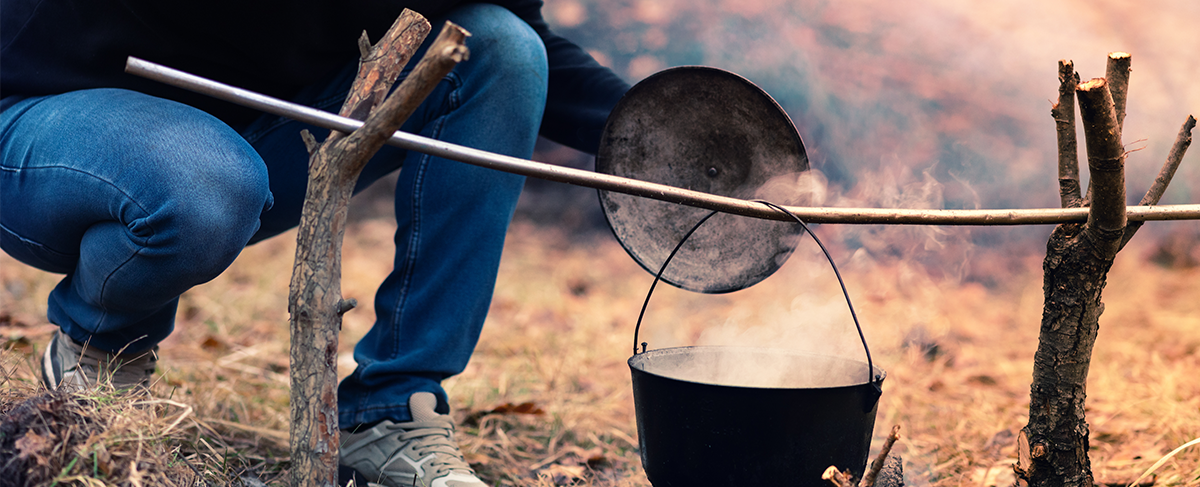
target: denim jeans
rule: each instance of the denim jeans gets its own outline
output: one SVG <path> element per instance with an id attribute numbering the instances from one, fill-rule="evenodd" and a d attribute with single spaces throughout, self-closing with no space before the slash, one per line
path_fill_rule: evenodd
<path id="1" fill-rule="evenodd" d="M 41 269 L 66 275 L 49 296 L 48 318 L 72 338 L 109 351 L 147 349 L 171 334 L 178 297 L 189 288 L 212 279 L 230 265 L 243 247 L 297 226 L 305 193 L 308 156 L 297 132 L 308 127 L 320 140 L 328 131 L 268 115 L 244 127 L 232 127 L 192 107 L 126 90 L 94 89 L 23 100 L 0 113 L 0 247 L 14 258 Z M 385 146 L 366 166 L 357 185 L 360 189 L 403 166 L 396 189 L 396 249 L 392 271 L 376 293 L 376 324 L 355 347 L 356 370 L 339 387 L 340 423 L 345 427 L 387 419 L 410 421 L 406 400 L 414 391 L 434 392 L 444 413 L 448 406 L 439 382 L 464 370 L 477 342 L 491 298 L 506 230 L 524 181 L 522 177 Z M 545 103 L 547 74 L 544 45 L 529 26 L 502 7 L 480 4 L 459 7 L 446 17 L 474 34 L 467 41 L 471 56 L 446 77 L 401 129 L 461 145 L 524 158 L 531 156 Z M 355 59 L 326 82 L 307 88 L 293 101 L 337 112 L 358 67 Z M 438 19 L 422 51 L 436 35 L 444 20 Z"/>

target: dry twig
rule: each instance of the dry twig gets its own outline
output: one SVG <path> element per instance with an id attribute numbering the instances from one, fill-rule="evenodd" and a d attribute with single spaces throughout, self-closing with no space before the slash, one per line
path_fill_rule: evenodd
<path id="1" fill-rule="evenodd" d="M 850 476 L 842 472 L 835 466 L 831 466 L 822 474 L 822 479 L 827 480 L 832 484 L 838 487 L 854 487 Z"/>
<path id="2" fill-rule="evenodd" d="M 1192 141 L 1192 130 L 1196 127 L 1197 120 L 1190 114 L 1181 127 L 1180 131 L 1164 164 L 1154 182 L 1140 201 L 1138 206 L 1152 206 L 1157 204 L 1161 199 L 1167 187 L 1173 178 L 1186 152 Z M 1121 244 L 1122 248 L 1126 245 L 1145 222 L 1141 221 L 1130 221 L 1126 229 Z"/>
<path id="3" fill-rule="evenodd" d="M 868 469 L 865 473 L 858 487 L 872 487 L 875 483 L 876 479 L 886 460 L 894 444 L 899 438 L 900 425 L 894 425 L 889 435 L 882 446 L 881 450 Z"/>

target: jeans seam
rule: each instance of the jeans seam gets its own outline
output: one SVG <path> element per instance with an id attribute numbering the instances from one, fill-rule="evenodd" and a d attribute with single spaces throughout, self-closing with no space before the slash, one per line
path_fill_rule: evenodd
<path id="1" fill-rule="evenodd" d="M 408 249 L 405 259 L 404 277 L 398 295 L 398 302 L 391 318 L 391 324 L 398 323 L 403 315 L 407 300 L 411 279 L 419 251 L 420 230 L 421 220 L 420 216 L 421 206 L 419 196 L 428 162 L 429 156 L 424 154 L 416 168 L 418 172 L 414 179 L 414 186 L 413 193 L 410 197 L 411 205 L 410 213 L 412 229 L 409 236 Z M 393 339 L 392 348 L 388 357 L 393 360 L 400 349 L 399 336 L 395 335 Z"/>
<path id="2" fill-rule="evenodd" d="M 139 248 L 106 276 L 98 294 L 100 300 L 96 304 L 97 308 L 103 310 L 104 314 L 99 321 L 90 327 L 89 332 L 95 334 L 103 324 L 104 316 L 108 315 L 108 309 L 103 303 L 107 285 L 115 273 L 139 254 L 147 246 L 149 241 L 157 233 L 152 224 L 146 221 L 146 226 L 150 231 L 151 235 L 147 237 L 140 237 L 130 231 L 130 235 L 136 237 Z M 86 172 L 73 167 L 62 165 L 45 165 L 47 166 L 11 168 L 11 172 L 33 171 L 51 169 L 64 170 L 74 172 L 103 183 L 111 188 L 135 206 L 144 216 L 151 213 L 128 193 L 112 182 L 97 175 Z M 113 221 L 121 223 L 128 230 L 130 224 L 114 218 Z M 61 253 L 43 244 L 38 243 L 41 247 Z M 88 329 L 88 325 L 80 324 L 81 328 Z M 35 241 L 17 235 L 23 240 Z M 14 235 L 18 233 L 5 229 Z M 77 254 L 62 254 L 66 255 L 79 255 Z"/>
<path id="3" fill-rule="evenodd" d="M 65 258 L 79 258 L 79 253 L 64 253 L 54 249 L 40 242 L 25 237 L 19 234 L 14 230 L 0 223 L 0 230 L 10 235 L 11 235 L 25 245 L 32 246 Z"/>
<path id="4" fill-rule="evenodd" d="M 145 216 L 151 213 L 145 208 L 134 198 L 111 181 L 93 174 L 78 169 L 70 166 L 60 165 L 48 165 L 47 166 L 12 168 L 4 168 L 16 173 L 24 171 L 32 171 L 48 169 L 55 169 L 71 171 L 99 181 L 110 187 L 136 206 Z M 66 254 L 33 240 L 28 241 L 36 243 L 43 247 L 52 250 L 62 255 L 79 255 L 77 254 Z M 139 237 L 142 241 L 140 242 L 143 246 L 152 237 Z M 147 226 L 153 235 L 157 233 L 153 226 L 147 223 Z M 21 236 L 22 240 L 28 240 Z M 17 233 L 9 231 L 15 235 Z M 115 218 L 114 221 L 120 221 Z"/>
<path id="5" fill-rule="evenodd" d="M 418 173 L 414 178 L 413 194 L 410 195 L 411 207 L 410 211 L 412 228 L 409 238 L 409 248 L 405 258 L 404 278 L 398 294 L 398 302 L 391 318 L 391 324 L 399 323 L 404 311 L 406 304 L 412 276 L 417 259 L 421 229 L 421 204 L 419 196 L 423 190 L 425 172 L 433 156 L 423 153 L 417 166 Z M 443 79 L 453 86 L 446 96 L 448 108 L 428 125 L 433 129 L 429 131 L 427 137 L 436 139 L 440 136 L 445 124 L 445 115 L 459 108 L 459 99 L 458 92 L 462 85 L 459 78 L 452 72 Z M 393 340 L 393 346 L 389 358 L 394 359 L 401 348 L 398 335 Z"/>

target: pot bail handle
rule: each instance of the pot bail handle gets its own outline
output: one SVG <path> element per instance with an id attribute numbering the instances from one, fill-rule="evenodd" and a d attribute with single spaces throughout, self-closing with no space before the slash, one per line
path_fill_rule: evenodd
<path id="1" fill-rule="evenodd" d="M 681 239 L 664 261 L 656 275 L 650 287 L 640 312 L 638 318 L 635 328 L 633 350 L 634 355 L 639 354 L 638 348 L 639 342 L 638 343 L 640 329 L 644 315 L 653 292 L 670 262 L 688 239 L 702 225 L 709 219 L 717 214 L 718 210 L 713 210 L 697 222 Z M 646 351 L 647 343 L 641 343 L 642 353 Z"/>
<path id="2" fill-rule="evenodd" d="M 875 377 L 872 357 L 862 329 L 844 281 L 829 252 L 820 240 L 800 218 L 780 205 L 764 200 L 750 200 L 764 205 L 788 216 L 800 225 L 816 242 L 829 262 L 836 276 L 848 306 L 850 313 L 866 355 L 868 368 L 868 383 L 872 384 L 875 394 L 875 400 L 882 393 L 880 385 L 883 377 Z M 690 236 L 719 211 L 713 210 L 696 223 L 683 237 L 664 261 L 656 275 L 650 287 L 642 307 L 635 327 L 633 351 L 634 355 L 645 352 L 648 344 L 640 342 L 641 352 L 639 352 L 639 338 L 640 328 L 650 299 L 657 284 L 670 262 Z"/>
<path id="3" fill-rule="evenodd" d="M 876 393 L 881 394 L 881 387 L 882 377 L 875 377 L 873 363 L 869 347 L 865 339 L 865 335 L 861 327 L 844 281 L 829 252 L 820 240 L 800 218 L 780 205 L 764 200 L 751 200 L 765 205 L 788 216 L 797 222 L 816 242 L 829 262 L 835 274 L 847 303 L 850 313 L 866 355 L 868 367 L 868 383 L 872 384 Z"/>

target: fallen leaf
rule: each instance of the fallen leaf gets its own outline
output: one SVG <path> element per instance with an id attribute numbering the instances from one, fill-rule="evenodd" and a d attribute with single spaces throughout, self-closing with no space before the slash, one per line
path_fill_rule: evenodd
<path id="1" fill-rule="evenodd" d="M 537 472 L 538 475 L 546 477 L 552 480 L 555 485 L 566 485 L 570 484 L 575 480 L 582 480 L 586 471 L 586 467 L 579 465 L 565 465 L 556 463 L 547 466 Z"/>
<path id="2" fill-rule="evenodd" d="M 997 380 L 991 376 L 984 374 L 977 374 L 979 375 L 974 375 L 968 378 L 968 382 L 979 385 L 989 386 L 993 386 L 997 384 Z"/>
<path id="3" fill-rule="evenodd" d="M 527 402 L 516 405 L 509 403 L 503 404 L 491 410 L 492 413 L 503 414 L 520 414 L 541 415 L 545 414 L 545 411 L 538 407 L 532 402 Z"/>
<path id="4" fill-rule="evenodd" d="M 54 446 L 54 442 L 52 436 L 43 436 L 39 435 L 34 431 L 27 431 L 23 436 L 15 441 L 14 445 L 18 452 L 18 458 L 27 460 L 31 460 L 38 465 L 48 467 L 50 466 L 50 462 L 46 455 L 51 452 Z"/>
<path id="5" fill-rule="evenodd" d="M 216 351 L 226 349 L 228 346 L 224 341 L 216 337 L 209 335 L 201 342 L 200 346 L 205 349 L 211 351 Z"/>
<path id="6" fill-rule="evenodd" d="M 590 457 L 586 460 L 586 464 L 589 469 L 597 470 L 612 467 L 611 463 L 606 456 L 602 455 L 595 455 Z"/>

